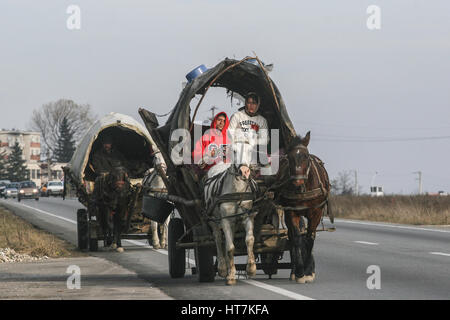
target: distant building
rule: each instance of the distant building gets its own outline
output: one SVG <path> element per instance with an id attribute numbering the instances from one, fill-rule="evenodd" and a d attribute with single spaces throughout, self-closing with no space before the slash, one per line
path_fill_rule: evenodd
<path id="1" fill-rule="evenodd" d="M 55 162 L 50 164 L 50 178 L 49 176 L 48 163 L 46 162 L 41 162 L 40 164 L 41 176 L 41 183 L 43 184 L 49 181 L 56 180 L 63 180 L 64 176 L 64 174 L 62 168 L 63 167 L 67 165 L 67 163 L 65 163 Z"/>
<path id="2" fill-rule="evenodd" d="M 2 130 L 0 133 L 0 153 L 5 152 L 5 159 L 10 155 L 15 144 L 17 141 L 23 152 L 23 157 L 26 162 L 28 173 L 28 178 L 36 183 L 37 187 L 41 185 L 41 173 L 39 164 L 40 160 L 41 151 L 40 136 L 40 132 L 12 130 Z"/>
<path id="3" fill-rule="evenodd" d="M 384 194 L 383 187 L 381 186 L 371 186 L 370 189 L 370 195 L 373 196 L 384 196 Z"/>

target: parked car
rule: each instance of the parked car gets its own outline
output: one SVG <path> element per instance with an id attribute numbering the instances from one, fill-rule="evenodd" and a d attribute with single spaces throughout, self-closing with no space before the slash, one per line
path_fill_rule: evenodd
<path id="1" fill-rule="evenodd" d="M 0 198 L 3 197 L 5 197 L 5 193 L 4 192 L 6 188 L 7 185 L 11 184 L 11 181 L 9 180 L 0 180 Z"/>
<path id="2" fill-rule="evenodd" d="M 17 198 L 19 202 L 23 199 L 35 199 L 37 202 L 39 199 L 39 191 L 36 186 L 36 184 L 32 181 L 22 181 L 24 182 L 20 182 L 18 195 Z"/>
<path id="3" fill-rule="evenodd" d="M 4 191 L 4 195 L 5 199 L 12 198 L 17 198 L 19 190 L 19 183 L 12 183 L 7 185 Z"/>
<path id="4" fill-rule="evenodd" d="M 62 182 L 60 181 L 51 181 L 47 183 L 47 188 L 46 192 L 47 196 L 62 196 L 64 187 Z"/>

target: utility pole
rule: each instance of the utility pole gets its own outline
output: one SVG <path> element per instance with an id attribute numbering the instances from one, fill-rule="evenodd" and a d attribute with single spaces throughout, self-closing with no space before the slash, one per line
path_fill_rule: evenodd
<path id="1" fill-rule="evenodd" d="M 422 193 L 422 172 L 420 171 L 416 172 L 412 172 L 415 174 L 418 174 L 418 179 L 415 179 L 419 181 L 419 195 L 423 194 Z"/>
<path id="2" fill-rule="evenodd" d="M 211 118 L 211 122 L 214 120 L 215 112 L 216 109 L 219 109 L 215 106 L 213 106 L 208 110 L 211 110 L 212 114 Z"/>
<path id="3" fill-rule="evenodd" d="M 355 189 L 355 195 L 359 195 L 358 185 L 358 181 L 357 172 L 356 170 L 354 171 L 355 177 L 355 186 L 354 191 Z"/>

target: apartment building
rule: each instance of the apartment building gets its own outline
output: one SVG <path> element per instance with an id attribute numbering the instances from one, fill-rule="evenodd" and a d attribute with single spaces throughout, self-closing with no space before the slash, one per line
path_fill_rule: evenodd
<path id="1" fill-rule="evenodd" d="M 41 178 L 40 157 L 41 151 L 40 136 L 40 132 L 22 131 L 12 129 L 14 130 L 0 130 L 0 153 L 5 152 L 6 157 L 8 157 L 17 141 L 23 152 L 23 158 L 25 159 L 28 172 L 28 178 L 36 183 L 37 187 L 41 185 Z"/>

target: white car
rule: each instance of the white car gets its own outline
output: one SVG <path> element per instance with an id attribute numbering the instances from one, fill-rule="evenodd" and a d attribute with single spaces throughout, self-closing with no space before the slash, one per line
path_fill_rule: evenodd
<path id="1" fill-rule="evenodd" d="M 61 196 L 63 195 L 63 191 L 64 185 L 63 187 L 63 182 L 59 181 L 50 181 L 49 183 L 48 181 L 46 195 L 49 196 Z"/>

